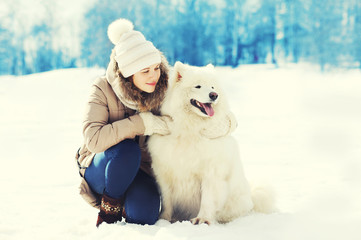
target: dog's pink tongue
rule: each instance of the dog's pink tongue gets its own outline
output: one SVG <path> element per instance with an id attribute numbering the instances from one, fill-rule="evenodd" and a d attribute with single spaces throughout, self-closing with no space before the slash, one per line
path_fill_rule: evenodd
<path id="1" fill-rule="evenodd" d="M 208 115 L 211 117 L 214 115 L 214 110 L 211 105 L 212 104 L 207 103 L 203 104 L 202 102 L 202 105 Z"/>

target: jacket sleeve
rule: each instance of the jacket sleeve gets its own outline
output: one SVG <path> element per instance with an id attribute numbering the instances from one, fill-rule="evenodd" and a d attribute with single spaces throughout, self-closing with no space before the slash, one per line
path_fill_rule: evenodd
<path id="1" fill-rule="evenodd" d="M 85 118 L 83 122 L 83 133 L 86 145 L 89 150 L 94 153 L 102 152 L 114 145 L 127 138 L 131 139 L 138 135 L 142 135 L 144 132 L 144 125 L 141 117 L 137 114 L 127 118 L 116 121 L 112 123 L 108 123 L 109 115 L 109 111 L 106 97 L 103 91 L 97 86 L 93 85 L 88 103 L 87 104 L 85 114 Z"/>

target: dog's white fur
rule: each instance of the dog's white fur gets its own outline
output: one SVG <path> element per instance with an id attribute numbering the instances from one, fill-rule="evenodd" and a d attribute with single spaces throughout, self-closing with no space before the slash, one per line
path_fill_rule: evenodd
<path id="1" fill-rule="evenodd" d="M 242 164 L 239 155 L 238 145 L 234 138 L 228 134 L 215 138 L 207 138 L 202 132 L 216 128 L 223 123 L 229 113 L 229 108 L 224 94 L 219 86 L 213 66 L 195 67 L 176 62 L 173 76 L 170 80 L 170 86 L 161 109 L 161 114 L 171 116 L 173 120 L 169 125 L 171 134 L 165 136 L 155 135 L 151 136 L 148 142 L 148 147 L 152 157 L 152 166 L 162 195 L 162 210 L 160 218 L 170 221 L 190 220 L 195 224 L 219 222 L 225 223 L 248 213 L 253 209 L 263 212 L 271 212 L 274 208 L 274 202 L 271 194 L 266 188 L 257 188 L 253 197 L 248 183 L 245 177 Z M 212 118 L 189 103 L 192 98 L 202 102 L 211 102 L 214 110 Z M 219 95 L 215 102 L 210 100 L 209 92 L 215 92 Z"/>

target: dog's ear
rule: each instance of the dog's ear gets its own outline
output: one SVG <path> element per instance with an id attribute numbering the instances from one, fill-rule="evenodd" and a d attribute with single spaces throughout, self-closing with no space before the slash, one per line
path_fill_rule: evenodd
<path id="1" fill-rule="evenodd" d="M 176 82 L 178 82 L 182 80 L 183 76 L 183 72 L 185 65 L 182 63 L 178 61 L 177 61 L 174 66 L 174 69 L 176 78 Z"/>

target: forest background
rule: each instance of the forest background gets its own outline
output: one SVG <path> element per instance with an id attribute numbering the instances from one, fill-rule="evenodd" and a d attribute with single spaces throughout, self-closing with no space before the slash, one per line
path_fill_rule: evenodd
<path id="1" fill-rule="evenodd" d="M 176 60 L 199 66 L 211 63 L 217 66 L 228 66 L 237 67 L 243 64 L 273 64 L 277 67 L 290 63 L 306 62 L 319 65 L 321 70 L 328 70 L 335 67 L 342 68 L 361 68 L 361 2 L 357 0 L 173 0 L 139 0 L 135 1 L 123 0 L 30 0 L 1 0 L 0 5 L 0 75 L 22 75 L 64 68 L 89 67 L 97 66 L 103 68 L 107 65 L 112 47 L 106 33 L 108 24 L 118 18 L 126 18 L 132 20 L 136 30 L 140 31 L 160 49 L 172 65 Z"/>

